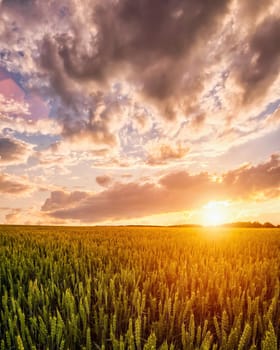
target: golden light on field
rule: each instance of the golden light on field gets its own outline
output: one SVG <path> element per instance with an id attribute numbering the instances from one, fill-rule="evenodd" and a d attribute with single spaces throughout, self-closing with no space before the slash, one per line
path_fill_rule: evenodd
<path id="1" fill-rule="evenodd" d="M 224 223 L 228 220 L 229 215 L 229 211 L 228 206 L 229 208 L 229 203 L 226 201 L 211 201 L 203 207 L 203 222 L 204 226 L 216 226 L 220 225 Z"/>

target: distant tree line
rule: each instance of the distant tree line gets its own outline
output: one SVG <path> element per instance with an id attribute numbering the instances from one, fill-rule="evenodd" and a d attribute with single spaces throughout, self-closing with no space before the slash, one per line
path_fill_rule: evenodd
<path id="1" fill-rule="evenodd" d="M 260 223 L 255 221 L 256 222 L 237 222 L 224 224 L 221 226 L 226 227 L 251 228 L 280 228 L 280 225 L 273 225 L 272 223 L 268 222 L 266 222 L 263 224 Z"/>

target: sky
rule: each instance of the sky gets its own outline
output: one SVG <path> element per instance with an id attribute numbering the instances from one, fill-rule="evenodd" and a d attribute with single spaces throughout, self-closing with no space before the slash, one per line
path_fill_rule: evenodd
<path id="1" fill-rule="evenodd" d="M 0 223 L 9 224 L 85 225 L 142 224 L 162 225 L 195 223 L 210 224 L 238 221 L 254 221 L 280 223 L 280 6 L 279 0 L 256 1 L 252 0 L 59 0 L 0 0 Z"/>

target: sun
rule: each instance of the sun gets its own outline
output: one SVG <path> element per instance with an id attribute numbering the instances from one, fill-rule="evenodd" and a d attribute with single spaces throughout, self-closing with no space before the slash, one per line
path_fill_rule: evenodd
<path id="1" fill-rule="evenodd" d="M 212 201 L 203 207 L 203 224 L 206 226 L 216 226 L 220 225 L 224 223 L 228 220 L 228 209 L 229 203 L 226 201 Z"/>

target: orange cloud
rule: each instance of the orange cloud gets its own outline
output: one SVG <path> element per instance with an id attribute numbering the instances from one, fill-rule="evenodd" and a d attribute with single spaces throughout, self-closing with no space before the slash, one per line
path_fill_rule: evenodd
<path id="1" fill-rule="evenodd" d="M 185 146 L 180 143 L 174 144 L 176 145 L 169 144 L 159 143 L 161 144 L 155 143 L 157 144 L 152 144 L 152 146 L 151 147 L 147 147 L 148 153 L 146 162 L 150 165 L 160 165 L 165 164 L 169 162 L 179 160 L 185 157 L 189 150 L 189 148 Z"/>
<path id="2" fill-rule="evenodd" d="M 248 165 L 232 171 L 230 171 L 223 176 L 222 181 L 223 184 L 228 191 L 229 194 L 234 197 L 248 197 L 262 191 L 266 191 L 271 194 L 269 195 L 274 197 L 273 193 L 279 194 L 279 192 L 274 190 L 278 190 L 280 185 L 280 154 L 272 155 L 270 161 L 256 166 L 252 166 Z"/>
<path id="3" fill-rule="evenodd" d="M 62 207 L 68 207 L 66 208 L 72 207 L 78 204 L 83 200 L 88 197 L 88 193 L 76 191 L 69 194 L 62 191 L 53 191 L 51 194 L 51 198 L 47 199 L 42 208 L 43 211 L 50 211 L 61 208 Z"/>
<path id="4" fill-rule="evenodd" d="M 7 174 L 0 174 L 0 193 L 7 194 L 19 194 L 28 191 L 30 188 L 31 187 L 23 182 L 20 182 L 16 180 Z"/>
<path id="5" fill-rule="evenodd" d="M 112 179 L 110 176 L 104 175 L 102 176 L 98 176 L 96 177 L 96 181 L 99 185 L 103 187 L 107 187 L 111 183 Z"/>
<path id="6" fill-rule="evenodd" d="M 109 188 L 95 194 L 81 193 L 77 196 L 75 192 L 71 193 L 61 192 L 52 192 L 51 196 L 45 203 L 42 208 L 43 211 L 48 211 L 50 216 L 59 219 L 74 219 L 89 222 L 108 220 L 128 219 L 162 213 L 172 212 L 196 208 L 209 201 L 222 200 L 247 199 L 259 193 L 265 193 L 268 195 L 279 193 L 274 191 L 280 187 L 280 155 L 273 155 L 268 162 L 254 166 L 246 166 L 224 174 L 220 177 L 219 181 L 215 181 L 208 173 L 203 173 L 195 175 L 191 175 L 184 171 L 169 174 L 164 176 L 156 183 L 147 182 L 140 184 L 131 182 L 126 184 L 116 183 Z"/>

